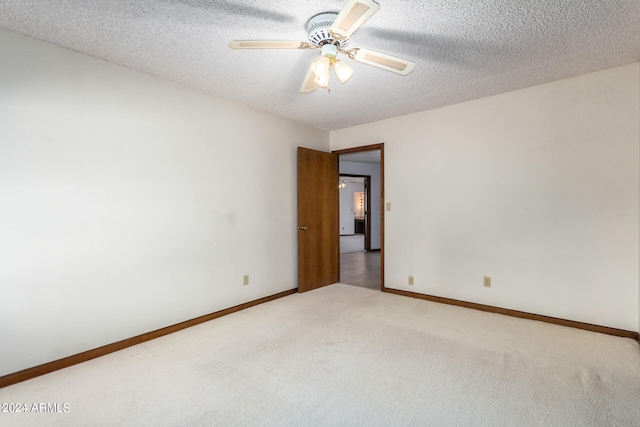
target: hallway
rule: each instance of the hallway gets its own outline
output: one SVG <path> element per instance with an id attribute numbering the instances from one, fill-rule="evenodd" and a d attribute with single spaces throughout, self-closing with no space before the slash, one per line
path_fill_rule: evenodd
<path id="1" fill-rule="evenodd" d="M 340 256 L 340 283 L 376 290 L 380 290 L 381 284 L 380 276 L 381 267 L 380 262 L 381 256 L 380 252 L 354 252 L 350 253 L 342 253 Z"/>

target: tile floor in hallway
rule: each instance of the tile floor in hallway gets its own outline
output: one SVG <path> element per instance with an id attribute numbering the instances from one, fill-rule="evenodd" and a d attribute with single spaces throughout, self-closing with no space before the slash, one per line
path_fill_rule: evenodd
<path id="1" fill-rule="evenodd" d="M 342 253 L 340 257 L 340 283 L 377 290 L 380 290 L 381 282 L 380 277 L 381 268 L 380 259 L 380 252 L 353 252 L 351 253 Z"/>

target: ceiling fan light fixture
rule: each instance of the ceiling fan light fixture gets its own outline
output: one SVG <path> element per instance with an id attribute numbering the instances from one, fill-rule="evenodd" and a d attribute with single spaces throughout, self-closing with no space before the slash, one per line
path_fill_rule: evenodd
<path id="1" fill-rule="evenodd" d="M 322 88 L 328 88 L 329 84 L 330 77 L 330 73 L 328 72 L 322 76 L 318 76 L 314 79 L 314 83 L 318 86 Z"/>
<path id="2" fill-rule="evenodd" d="M 330 58 L 326 56 L 321 57 L 317 58 L 313 61 L 313 71 L 316 76 L 320 78 L 329 73 L 331 62 Z"/>
<path id="3" fill-rule="evenodd" d="M 353 70 L 346 64 L 340 60 L 336 60 L 333 66 L 337 77 L 342 84 L 344 84 L 351 78 L 353 74 Z"/>

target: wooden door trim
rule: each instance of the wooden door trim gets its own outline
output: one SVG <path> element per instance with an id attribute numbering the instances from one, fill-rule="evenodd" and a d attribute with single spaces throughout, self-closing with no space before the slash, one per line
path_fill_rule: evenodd
<path id="1" fill-rule="evenodd" d="M 334 150 L 331 152 L 339 155 L 342 154 L 346 154 L 359 152 L 370 151 L 381 150 L 381 161 L 382 159 L 382 152 L 384 148 L 384 143 L 377 143 L 379 144 L 374 144 L 363 146 L 349 148 L 337 150 Z"/>
<path id="2" fill-rule="evenodd" d="M 384 272 L 385 258 L 385 184 L 384 173 L 385 169 L 384 164 L 384 143 L 378 143 L 369 145 L 337 150 L 331 152 L 339 155 L 367 151 L 371 151 L 380 150 L 380 241 L 381 245 L 380 250 L 381 256 L 380 263 L 381 285 L 382 292 L 386 289 L 384 280 L 385 276 Z"/>

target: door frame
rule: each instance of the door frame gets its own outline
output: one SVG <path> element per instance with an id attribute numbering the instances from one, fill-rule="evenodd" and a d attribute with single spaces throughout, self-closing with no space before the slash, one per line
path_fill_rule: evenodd
<path id="1" fill-rule="evenodd" d="M 365 182 L 366 203 L 365 210 L 365 243 L 364 248 L 367 253 L 371 250 L 371 223 L 370 219 L 371 201 L 371 175 L 347 174 L 339 173 L 339 177 L 364 178 Z"/>
<path id="2" fill-rule="evenodd" d="M 384 165 L 384 143 L 377 143 L 379 144 L 374 144 L 337 150 L 333 150 L 332 153 L 338 154 L 338 162 L 339 162 L 341 154 L 348 154 L 367 151 L 380 151 L 380 242 L 381 246 L 380 251 L 380 257 L 381 291 L 386 290 L 384 280 L 385 276 L 384 272 L 385 258 L 385 202 Z M 337 249 L 339 254 L 340 249 L 339 244 Z"/>

